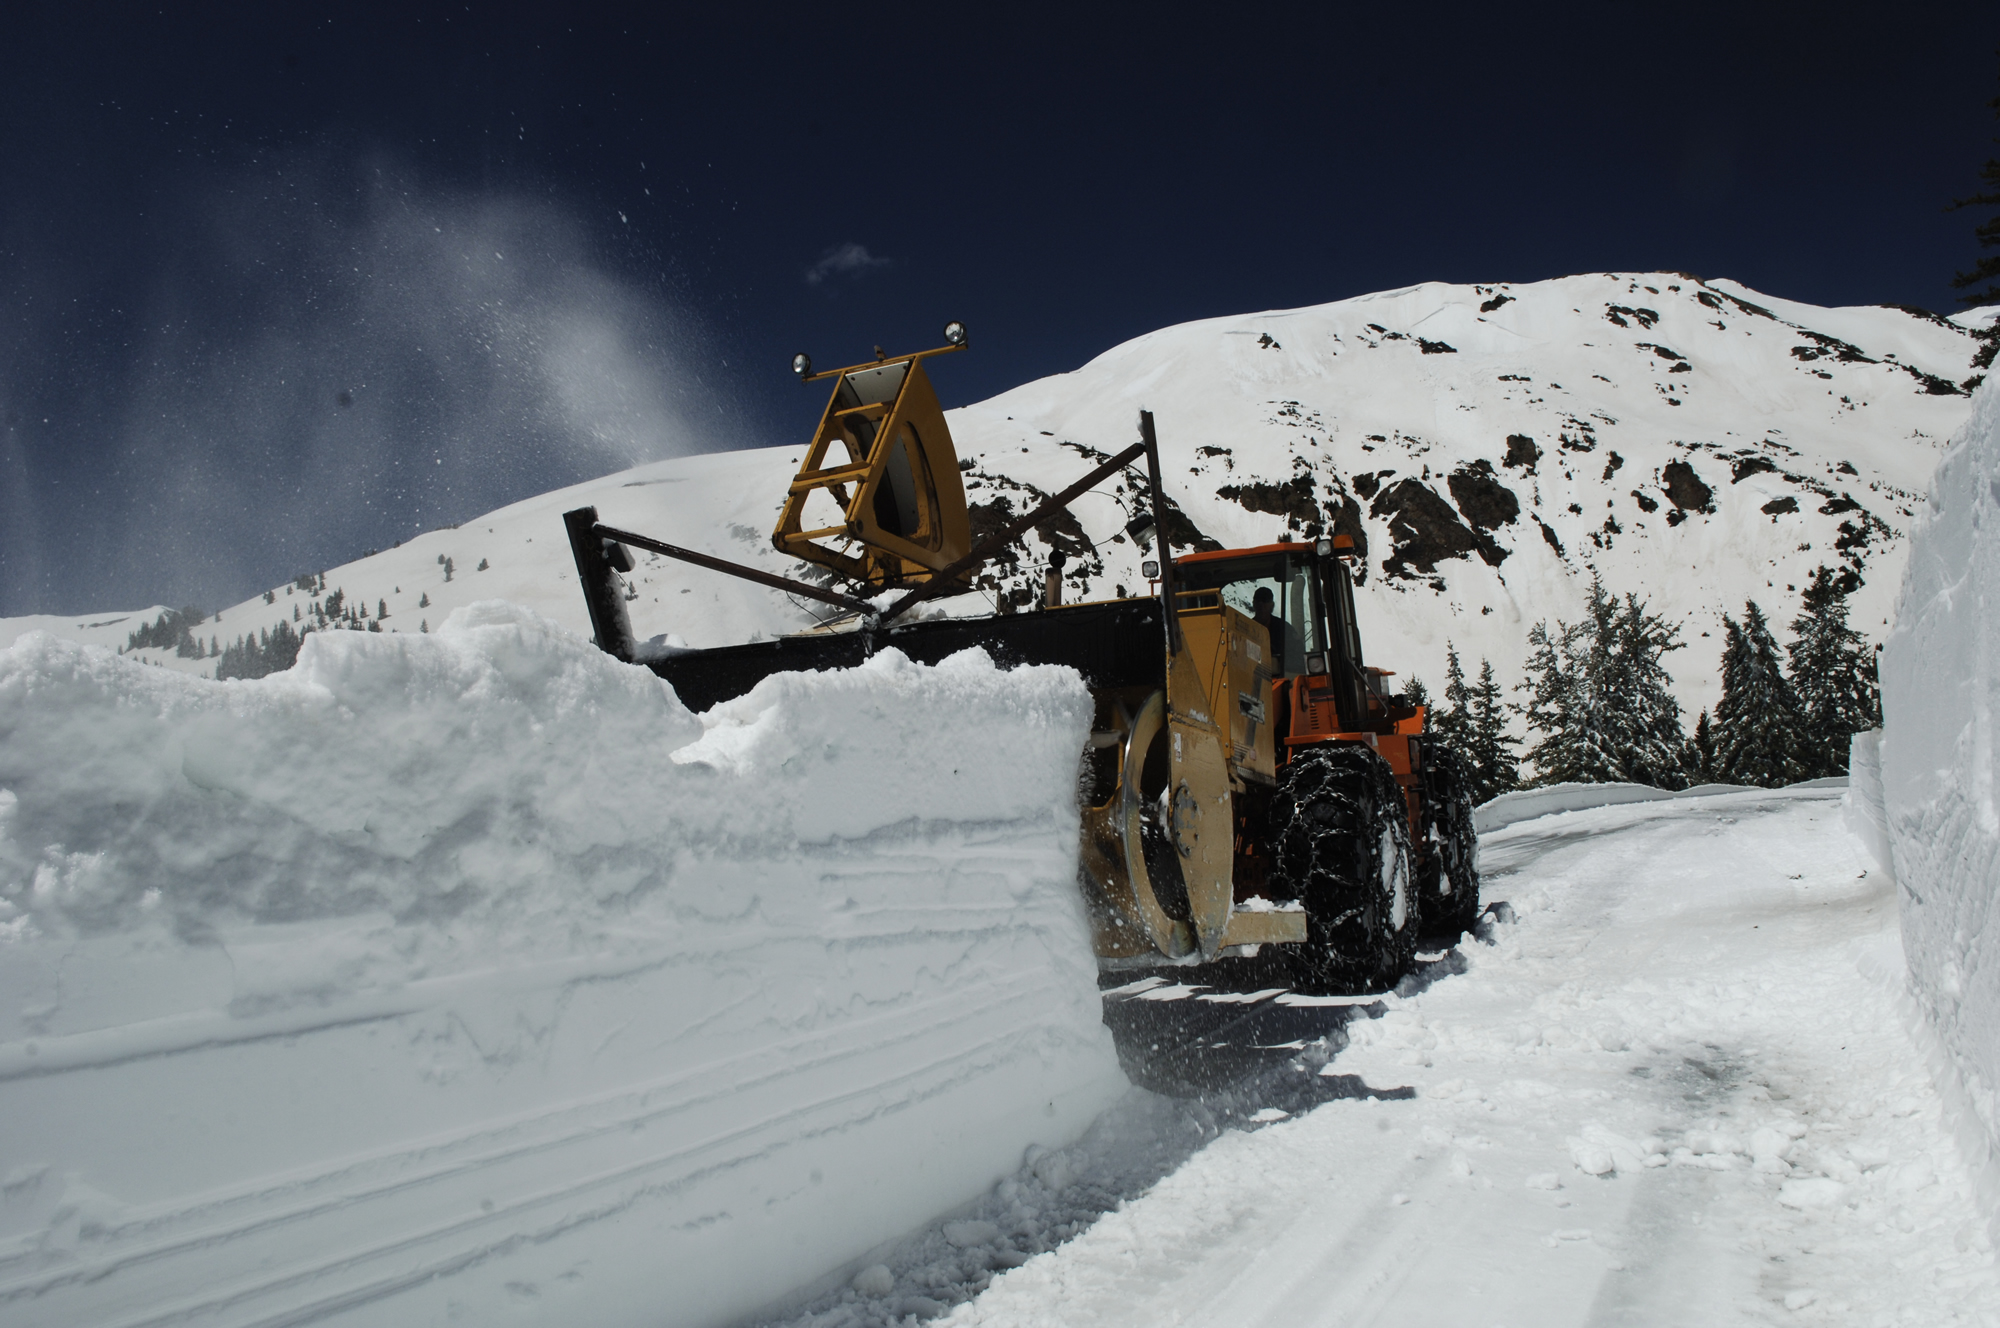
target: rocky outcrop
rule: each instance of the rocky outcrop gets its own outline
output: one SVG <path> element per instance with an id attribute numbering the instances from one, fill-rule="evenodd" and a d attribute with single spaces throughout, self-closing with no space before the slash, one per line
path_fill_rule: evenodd
<path id="1" fill-rule="evenodd" d="M 1520 511 L 1519 498 L 1499 480 L 1490 462 L 1482 458 L 1461 467 L 1450 476 L 1447 483 L 1453 498 L 1466 521 L 1476 530 L 1489 531 L 1517 521 Z"/>
<path id="2" fill-rule="evenodd" d="M 1394 550 L 1382 568 L 1387 576 L 1408 578 L 1435 573 L 1438 562 L 1477 555 L 1495 567 L 1509 554 L 1489 538 L 1467 527 L 1446 500 L 1418 479 L 1404 479 L 1381 490 L 1370 507 L 1371 514 L 1388 519 Z"/>
<path id="3" fill-rule="evenodd" d="M 1686 461 L 1676 460 L 1667 464 L 1662 471 L 1662 487 L 1668 498 L 1680 512 L 1714 512 L 1712 488 L 1706 484 Z"/>

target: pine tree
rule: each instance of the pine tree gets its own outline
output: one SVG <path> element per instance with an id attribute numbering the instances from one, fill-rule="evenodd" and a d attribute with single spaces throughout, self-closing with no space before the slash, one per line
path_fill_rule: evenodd
<path id="1" fill-rule="evenodd" d="M 1690 786 L 1717 782 L 1715 763 L 1715 742 L 1708 709 L 1704 708 L 1700 713 L 1694 733 L 1688 741 L 1682 760 L 1684 774 Z"/>
<path id="2" fill-rule="evenodd" d="M 1724 616 L 1726 639 L 1723 661 L 1722 694 L 1715 711 L 1715 776 L 1723 782 L 1776 788 L 1806 778 L 1799 754 L 1803 720 L 1797 697 L 1780 666 L 1778 648 L 1760 607 L 1747 601 L 1742 625 Z"/>
<path id="3" fill-rule="evenodd" d="M 1787 647 L 1790 677 L 1804 717 L 1799 751 L 1805 779 L 1847 774 L 1850 736 L 1881 725 L 1880 697 L 1874 653 L 1863 636 L 1847 624 L 1847 591 L 1833 571 L 1823 566 L 1815 572 L 1802 597 L 1801 614 L 1791 624 L 1793 638 Z"/>
<path id="4" fill-rule="evenodd" d="M 1411 676 L 1401 695 L 1403 705 L 1414 707 L 1423 707 L 1426 711 L 1426 723 L 1428 729 L 1428 712 L 1430 701 L 1428 690 L 1419 677 Z"/>
<path id="5" fill-rule="evenodd" d="M 1955 274 L 1953 288 L 1970 292 L 1960 297 L 1960 302 L 1969 307 L 2000 305 L 2000 253 L 1981 256 L 1970 270 Z M 1981 344 L 1972 362 L 1977 372 L 1962 385 L 1968 391 L 1977 388 L 2000 351 L 2000 320 L 1996 320 L 1973 334 Z M 1983 191 L 1953 202 L 1947 211 L 1970 207 L 2000 208 L 2000 156 L 1987 159 L 1980 176 L 1985 186 Z M 1980 248 L 2000 250 L 2000 212 L 1996 212 L 1974 230 Z M 1987 104 L 2000 116 L 2000 97 L 1996 97 Z"/>
<path id="6" fill-rule="evenodd" d="M 376 616 L 378 620 L 386 618 L 388 616 L 386 608 L 386 600 L 378 597 L 378 608 Z"/>
<path id="7" fill-rule="evenodd" d="M 1681 753 L 1684 744 L 1679 713 L 1661 657 L 1679 647 L 1678 630 L 1647 610 L 1645 602 L 1628 593 L 1622 604 L 1594 579 L 1586 619 L 1578 624 L 1558 622 L 1552 634 L 1544 622 L 1531 629 L 1527 679 L 1520 687 L 1530 700 L 1514 708 L 1526 718 L 1531 733 L 1543 734 L 1526 753 L 1536 766 L 1536 783 L 1625 781 L 1671 788 L 1682 786 Z"/>
<path id="8" fill-rule="evenodd" d="M 1645 603 L 1628 592 L 1614 623 L 1616 644 L 1608 687 L 1603 690 L 1603 703 L 1611 720 L 1626 781 L 1669 789 L 1686 787 L 1681 758 L 1685 744 L 1679 705 L 1671 690 L 1672 681 L 1662 662 L 1665 653 L 1681 648 L 1677 627 L 1648 612 Z"/>
<path id="9" fill-rule="evenodd" d="M 1490 661 L 1483 658 L 1479 681 L 1469 692 L 1468 738 L 1464 747 L 1474 774 L 1473 801 L 1480 804 L 1520 786 L 1518 762 L 1513 750 L 1521 741 L 1509 732 L 1506 707 Z"/>
<path id="10" fill-rule="evenodd" d="M 1525 720 L 1531 737 L 1538 734 L 1525 753 L 1536 769 L 1535 783 L 1545 784 L 1584 779 L 1582 762 L 1573 739 L 1575 725 L 1572 716 L 1579 709 L 1582 667 L 1576 657 L 1583 628 L 1558 621 L 1553 634 L 1545 622 L 1537 622 L 1528 635 L 1530 651 L 1524 666 L 1526 675 L 1516 689 L 1527 693 L 1527 700 L 1514 707 Z"/>
<path id="11" fill-rule="evenodd" d="M 1626 779 L 1623 748 L 1627 736 L 1623 719 L 1615 707 L 1624 689 L 1618 658 L 1620 632 L 1617 600 L 1604 589 L 1600 578 L 1593 577 L 1579 663 L 1581 668 L 1572 716 L 1578 760 L 1576 778 L 1589 782 L 1622 782 Z"/>
<path id="12" fill-rule="evenodd" d="M 267 674 L 288 670 L 295 664 L 303 639 L 300 635 L 294 633 L 289 623 L 281 620 L 269 634 L 264 644 L 262 663 Z"/>
<path id="13" fill-rule="evenodd" d="M 1444 691 L 1445 705 L 1434 712 L 1430 718 L 1429 729 L 1440 741 L 1470 759 L 1470 719 L 1468 706 L 1469 694 L 1464 678 L 1462 664 L 1453 644 L 1447 643 L 1447 677 Z"/>

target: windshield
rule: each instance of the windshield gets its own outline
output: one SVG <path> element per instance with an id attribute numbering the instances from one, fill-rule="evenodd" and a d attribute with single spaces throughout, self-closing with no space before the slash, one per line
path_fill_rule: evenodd
<path id="1" fill-rule="evenodd" d="M 1252 558 L 1220 560 L 1176 565 L 1176 575 L 1182 590 L 1218 589 L 1224 603 L 1265 624 L 1271 636 L 1279 672 L 1293 676 L 1305 672 L 1305 656 L 1322 650 L 1307 562 L 1279 554 Z"/>

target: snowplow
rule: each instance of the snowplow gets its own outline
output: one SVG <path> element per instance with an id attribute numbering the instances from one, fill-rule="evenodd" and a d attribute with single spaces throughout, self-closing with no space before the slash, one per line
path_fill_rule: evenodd
<path id="1" fill-rule="evenodd" d="M 975 540 L 954 444 L 925 363 L 968 346 L 964 325 L 949 323 L 944 346 L 817 373 L 803 353 L 792 366 L 803 383 L 833 381 L 821 420 L 781 503 L 772 544 L 808 566 L 808 578 L 781 576 L 603 523 L 588 506 L 563 517 L 598 647 L 653 670 L 695 711 L 742 694 L 775 672 L 851 667 L 890 647 L 926 664 L 978 646 L 1003 667 L 1052 663 L 1077 669 L 1092 692 L 1096 718 L 1078 766 L 1082 824 L 1078 873 L 1101 969 L 1206 965 L 1246 958 L 1275 966 L 1294 989 L 1321 994 L 1359 994 L 1391 987 L 1413 964 L 1420 934 L 1457 937 L 1479 913 L 1471 800 L 1460 757 L 1425 733 L 1424 712 L 1389 691 L 1390 672 L 1365 664 L 1354 608 L 1351 540 L 1336 534 L 1242 549 L 1174 554 L 1156 514 L 1167 512 L 1153 415 L 1141 410 L 1135 442 L 1021 516 Z M 1118 476 L 1139 496 L 1124 532 L 1145 554 L 1149 594 L 1063 603 L 1060 550 L 1051 553 L 1042 603 L 1026 612 L 914 616 L 917 606 L 975 591 L 977 571 L 1079 496 Z M 634 569 L 633 547 L 732 575 L 828 606 L 834 613 L 814 628 L 768 640 L 701 650 L 646 651 L 633 636 L 620 577 Z"/>

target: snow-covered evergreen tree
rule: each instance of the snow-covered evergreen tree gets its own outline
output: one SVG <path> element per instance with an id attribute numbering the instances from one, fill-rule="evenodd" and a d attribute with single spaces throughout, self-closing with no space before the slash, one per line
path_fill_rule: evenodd
<path id="1" fill-rule="evenodd" d="M 1473 800 L 1480 803 L 1520 787 L 1518 761 L 1513 750 L 1521 741 L 1508 731 L 1507 709 L 1490 660 L 1482 659 L 1479 682 L 1470 690 L 1468 713 L 1469 736 L 1464 749 L 1474 777 Z"/>
<path id="2" fill-rule="evenodd" d="M 1704 708 L 1700 713 L 1694 733 L 1687 741 L 1682 760 L 1683 772 L 1689 786 L 1717 782 L 1715 767 L 1715 741 L 1708 710 Z"/>
<path id="3" fill-rule="evenodd" d="M 1661 660 L 1669 651 L 1680 648 L 1677 627 L 1648 612 L 1645 602 L 1628 592 L 1615 619 L 1615 648 L 1610 652 L 1608 681 L 1603 691 L 1626 781 L 1670 789 L 1686 787 L 1681 757 L 1685 742 L 1679 706 L 1671 691 L 1672 681 Z"/>
<path id="4" fill-rule="evenodd" d="M 1780 664 L 1779 651 L 1761 609 L 1752 601 L 1746 603 L 1743 624 L 1724 616 L 1726 641 L 1723 658 L 1722 695 L 1714 711 L 1715 777 L 1722 782 L 1777 788 L 1806 777 L 1799 757 L 1804 721 L 1797 697 Z"/>
<path id="5" fill-rule="evenodd" d="M 1660 659 L 1678 646 L 1677 629 L 1647 610 L 1646 603 L 1629 593 L 1622 603 L 1594 579 L 1587 617 L 1577 625 L 1558 622 L 1553 634 L 1542 622 L 1530 631 L 1526 704 L 1516 707 L 1539 737 L 1526 753 L 1536 768 L 1536 783 L 1625 781 L 1672 788 L 1682 786 L 1680 756 L 1683 743 L 1678 704 L 1669 692 L 1671 681 Z"/>
<path id="6" fill-rule="evenodd" d="M 1515 707 L 1525 720 L 1532 740 L 1525 754 L 1535 767 L 1535 782 L 1545 784 L 1588 779 L 1576 738 L 1574 715 L 1582 708 L 1584 664 L 1578 657 L 1585 627 L 1558 622 L 1552 633 L 1546 622 L 1537 622 L 1528 634 L 1529 653 L 1524 665 L 1526 676 L 1516 689 L 1527 693 L 1527 700 Z"/>
<path id="7" fill-rule="evenodd" d="M 1880 699 L 1875 653 L 1863 636 L 1847 625 L 1847 592 L 1830 568 L 1818 568 L 1803 595 L 1800 616 L 1791 623 L 1793 637 L 1787 648 L 1790 678 L 1803 715 L 1798 755 L 1805 779 L 1846 774 L 1850 735 L 1880 726 Z"/>
<path id="8" fill-rule="evenodd" d="M 1462 665 L 1454 645 L 1448 642 L 1446 680 L 1444 691 L 1444 705 L 1434 710 L 1430 717 L 1429 730 L 1441 743 L 1452 748 L 1469 759 L 1470 732 L 1469 691 L 1465 682 Z"/>

